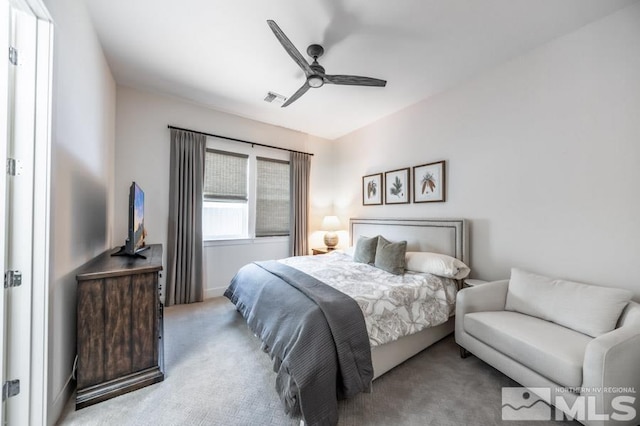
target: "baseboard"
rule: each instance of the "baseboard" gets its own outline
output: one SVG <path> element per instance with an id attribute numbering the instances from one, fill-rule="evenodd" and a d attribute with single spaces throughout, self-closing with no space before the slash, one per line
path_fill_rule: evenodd
<path id="1" fill-rule="evenodd" d="M 226 289 L 226 287 L 218 287 L 216 288 L 210 288 L 205 290 L 205 294 L 204 295 L 205 299 L 220 297 L 224 296 L 224 292 Z"/>
<path id="2" fill-rule="evenodd" d="M 76 410 L 98 403 L 141 388 L 164 380 L 164 373 L 158 365 L 144 370 L 129 374 L 125 376 L 95 385 L 76 390 Z"/>
<path id="3" fill-rule="evenodd" d="M 63 413 L 67 404 L 73 395 L 73 393 L 75 390 L 75 382 L 70 374 L 62 389 L 57 395 L 52 402 L 48 410 L 48 414 L 47 423 L 48 426 L 54 426 Z"/>

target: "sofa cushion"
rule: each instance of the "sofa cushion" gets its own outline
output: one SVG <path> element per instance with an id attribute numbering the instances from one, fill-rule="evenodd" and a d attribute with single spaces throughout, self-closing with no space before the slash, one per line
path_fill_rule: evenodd
<path id="1" fill-rule="evenodd" d="M 583 378 L 582 370 L 586 346 L 593 339 L 583 334 L 550 322 L 530 316 L 510 311 L 490 311 L 484 312 L 469 313 L 464 316 L 464 328 L 467 333 L 500 352 L 556 383 L 568 387 L 581 387 Z"/>
<path id="2" fill-rule="evenodd" d="M 602 287 L 575 282 L 552 278 L 513 268 L 511 274 L 507 296 L 505 309 L 526 314 L 542 319 L 554 322 L 593 337 L 597 337 L 614 329 L 623 310 L 631 298 L 631 292 L 622 289 Z"/>

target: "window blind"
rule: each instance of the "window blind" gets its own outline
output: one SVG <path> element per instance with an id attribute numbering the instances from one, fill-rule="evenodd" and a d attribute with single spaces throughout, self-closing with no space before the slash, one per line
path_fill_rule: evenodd
<path id="1" fill-rule="evenodd" d="M 248 196 L 247 183 L 248 155 L 211 149 L 207 149 L 205 157 L 205 173 L 203 193 L 204 200 L 227 201 L 248 201 Z"/>
<path id="2" fill-rule="evenodd" d="M 290 231 L 290 169 L 289 162 L 261 157 L 257 157 L 257 177 L 256 200 L 256 237 L 275 236 L 280 236 L 289 235 Z"/>

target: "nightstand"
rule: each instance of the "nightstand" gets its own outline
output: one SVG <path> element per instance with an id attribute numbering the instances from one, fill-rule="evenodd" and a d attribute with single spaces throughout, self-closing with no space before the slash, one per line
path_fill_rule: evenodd
<path id="1" fill-rule="evenodd" d="M 312 254 L 314 255 L 318 255 L 330 253 L 332 251 L 338 249 L 338 247 L 328 248 L 330 247 L 322 247 L 320 248 L 312 248 Z"/>
<path id="2" fill-rule="evenodd" d="M 464 282 L 464 286 L 467 287 L 472 287 L 483 284 L 487 283 L 489 281 L 486 281 L 478 279 L 465 279 Z"/>

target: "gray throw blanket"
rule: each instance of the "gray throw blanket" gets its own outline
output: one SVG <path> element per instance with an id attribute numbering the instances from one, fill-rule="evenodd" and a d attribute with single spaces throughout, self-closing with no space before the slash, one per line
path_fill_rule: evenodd
<path id="1" fill-rule="evenodd" d="M 276 388 L 285 406 L 285 412 L 294 415 L 301 414 L 307 425 L 336 425 L 338 420 L 337 400 L 350 397 L 369 390 L 373 374 L 369 341 L 362 312 L 356 302 L 352 298 L 304 273 L 275 261 L 250 263 L 239 270 L 224 295 L 231 300 L 247 321 L 249 328 L 258 335 L 274 362 L 274 369 L 277 373 Z"/>

